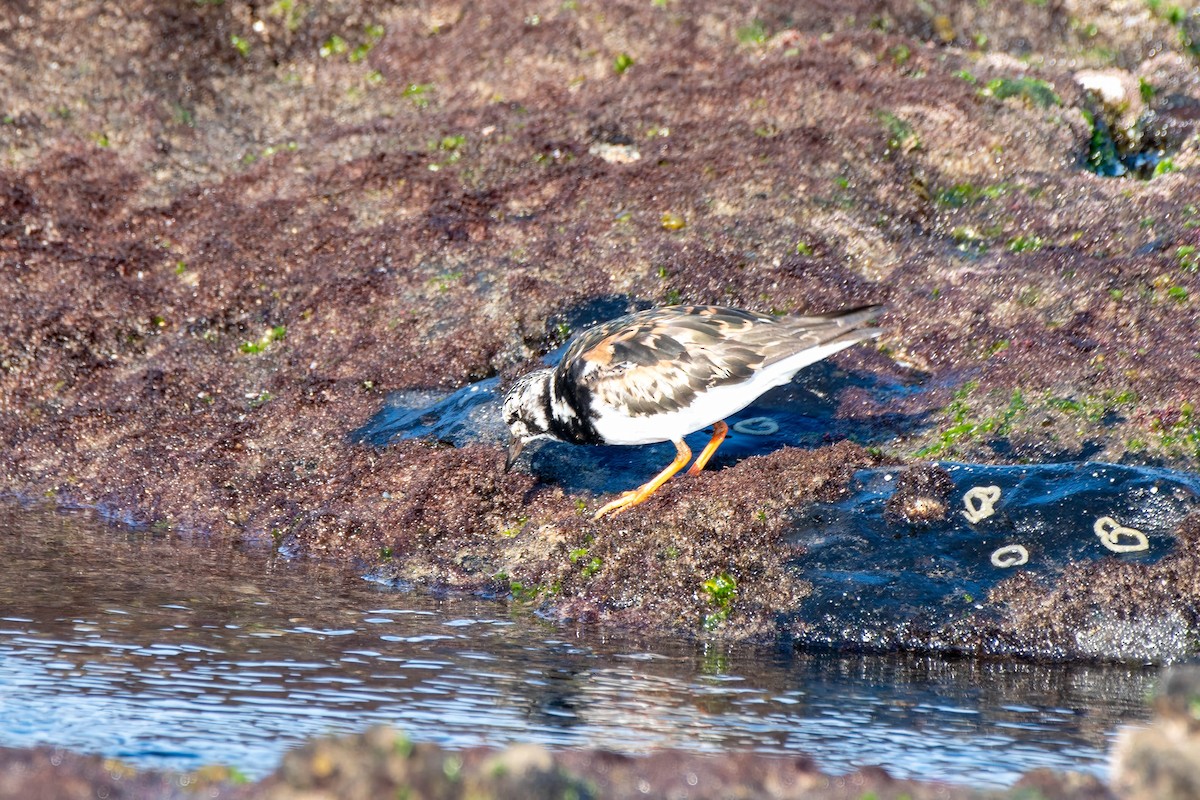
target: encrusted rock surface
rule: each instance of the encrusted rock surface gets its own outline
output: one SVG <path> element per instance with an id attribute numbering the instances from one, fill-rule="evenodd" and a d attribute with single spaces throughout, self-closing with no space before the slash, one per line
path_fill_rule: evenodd
<path id="1" fill-rule="evenodd" d="M 987 462 L 1087 458 L 1195 468 L 1200 451 L 1200 180 L 1198 15 L 1134 2 L 850 3 L 656 3 L 332 2 L 13 0 L 0 9 L 0 492 L 104 509 L 120 518 L 214 535 L 273 539 L 298 555 L 351 560 L 421 585 L 514 593 L 553 614 L 697 635 L 776 637 L 776 618 L 807 591 L 788 571 L 787 516 L 810 501 L 838 496 L 857 467 L 946 457 Z M 838 367 L 905 390 L 842 389 L 836 414 L 863 420 L 861 442 L 777 452 L 671 485 L 649 503 L 615 519 L 589 522 L 597 497 L 570 495 L 528 473 L 504 474 L 502 449 L 484 442 L 456 449 L 410 440 L 379 451 L 349 439 L 392 390 L 451 389 L 493 374 L 509 379 L 571 333 L 553 321 L 581 303 L 616 294 L 654 303 L 715 302 L 788 313 L 884 301 L 880 344 L 840 354 Z M 1137 638 L 1164 613 L 1183 636 L 1197 627 L 1195 518 L 1176 533 L 1184 547 L 1156 564 L 1078 564 L 1052 585 L 1018 575 L 995 592 L 975 634 L 1000 649 L 1058 657 L 1100 656 L 1089 630 Z M 1106 140 L 1105 112 L 1075 79 L 1084 70 L 1113 70 L 1147 110 L 1136 119 L 1108 116 L 1125 133 Z M 923 795 L 864 772 L 863 787 L 826 788 L 818 797 Z M 1095 786 L 1032 776 L 1042 795 L 1094 797 Z M 1143 154 L 1151 180 L 1100 177 L 1121 171 Z M 137 795 L 87 762 L 96 785 Z M 36 776 L 48 754 L 12 755 Z"/>
<path id="2" fill-rule="evenodd" d="M 100 796 L 118 800 L 169 800 L 204 797 L 226 800 L 372 800 L 384 797 L 405 797 L 414 800 L 560 800 L 564 798 L 620 800 L 647 797 L 684 800 L 859 800 L 870 796 L 882 800 L 997 800 L 1038 797 L 1048 800 L 1105 800 L 1113 796 L 1095 776 L 1034 770 L 1009 791 L 979 790 L 947 784 L 893 779 L 880 767 L 868 767 L 840 777 L 823 774 L 808 757 L 765 756 L 748 753 L 719 756 L 664 751 L 640 758 L 586 750 L 553 752 L 537 746 L 518 745 L 502 750 L 480 748 L 452 752 L 433 744 L 412 742 L 391 729 L 376 728 L 359 735 L 316 740 L 286 755 L 278 769 L 260 782 L 250 785 L 220 767 L 189 774 L 137 773 L 118 762 L 42 748 L 20 751 L 0 747 L 0 797 L 70 800 Z"/>
<path id="3" fill-rule="evenodd" d="M 1097 458 L 1195 467 L 1200 448 L 1200 328 L 1200 212 L 1196 17 L 1114 2 L 909 5 L 897 2 L 786 4 L 565 3 L 539 9 L 500 4 L 281 3 L 64 0 L 0 8 L 0 297 L 0 490 L 104 509 L 126 519 L 221 535 L 274 539 L 295 554 L 353 560 L 407 582 L 535 598 L 551 614 L 704 635 L 766 638 L 806 586 L 789 575 L 782 531 L 800 505 L 844 491 L 855 467 L 936 457 L 994 461 Z M 393 390 L 452 389 L 493 374 L 509 379 L 571 333 L 560 321 L 579 304 L 617 295 L 652 303 L 717 302 L 788 313 L 884 301 L 883 338 L 836 357 L 840 369 L 878 381 L 836 389 L 836 416 L 859 420 L 859 443 L 782 451 L 672 484 L 653 501 L 618 518 L 589 523 L 596 496 L 567 493 L 530 473 L 503 474 L 501 449 L 486 442 L 455 449 L 415 440 L 377 450 L 349 438 Z M 1106 601 L 1085 588 L 1103 585 L 1151 603 L 1157 590 L 1183 598 L 1177 625 L 1195 628 L 1195 558 L 1185 551 L 1159 566 L 1086 564 L 1054 587 L 1015 577 L 982 616 L 977 638 L 1051 656 L 1097 655 L 1075 635 Z M 1102 111 L 1075 78 L 1082 69 L 1119 70 L 1145 107 L 1137 137 L 1155 158 L 1152 180 L 1094 175 L 1120 153 L 1102 135 Z"/>

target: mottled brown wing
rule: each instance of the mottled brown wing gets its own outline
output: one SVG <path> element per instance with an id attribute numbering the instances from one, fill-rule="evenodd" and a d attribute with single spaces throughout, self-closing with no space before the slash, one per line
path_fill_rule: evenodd
<path id="1" fill-rule="evenodd" d="M 774 317 L 733 308 L 706 306 L 680 306 L 636 312 L 583 332 L 571 345 L 558 369 L 565 384 L 634 415 L 679 409 L 691 403 L 697 393 L 711 387 L 746 381 L 756 370 L 809 348 L 841 341 L 857 341 L 874 334 L 861 328 L 880 308 L 868 306 L 827 315 Z"/>
<path id="2" fill-rule="evenodd" d="M 710 387 L 745 380 L 771 355 L 763 346 L 767 337 L 753 335 L 756 329 L 776 327 L 776 318 L 741 310 L 716 307 L 674 307 L 630 314 L 585 332 L 570 346 L 559 368 L 570 385 L 595 396 L 603 403 L 625 408 L 632 415 L 674 410 L 690 405 L 696 393 Z"/>

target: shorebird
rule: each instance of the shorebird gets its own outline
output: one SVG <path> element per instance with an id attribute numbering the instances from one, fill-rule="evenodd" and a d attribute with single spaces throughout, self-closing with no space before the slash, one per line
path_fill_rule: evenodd
<path id="1" fill-rule="evenodd" d="M 557 367 L 536 370 L 519 378 L 506 395 L 502 413 L 511 433 L 506 471 L 529 441 L 546 438 L 578 444 L 638 445 L 669 441 L 676 445 L 677 457 L 652 480 L 602 506 L 593 518 L 619 513 L 646 500 L 692 459 L 683 436 L 711 426 L 714 434 L 687 472 L 694 475 L 703 469 L 729 431 L 724 419 L 746 407 L 769 389 L 788 383 L 798 370 L 859 342 L 880 335 L 881 329 L 865 326 L 883 307 L 868 305 L 823 315 L 774 316 L 727 307 L 679 305 L 632 313 L 587 329 L 573 339 Z"/>

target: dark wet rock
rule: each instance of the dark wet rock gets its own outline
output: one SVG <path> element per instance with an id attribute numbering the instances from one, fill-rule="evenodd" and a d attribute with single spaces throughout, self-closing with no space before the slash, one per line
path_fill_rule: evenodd
<path id="1" fill-rule="evenodd" d="M 1198 623 L 1194 594 L 1200 569 L 1196 561 L 1197 543 L 1200 539 L 1200 514 L 1191 513 L 1173 532 L 1176 543 L 1161 559 L 1145 565 L 1117 557 L 1070 563 L 1053 583 L 1039 580 L 1031 573 L 1016 575 L 993 589 L 988 600 L 1005 610 L 1008 631 L 1001 639 L 1014 648 L 1034 647 L 1065 656 L 1089 655 L 1150 663 L 1179 660 L 1193 652 Z"/>
<path id="2" fill-rule="evenodd" d="M 930 650 L 1054 659 L 1102 658 L 1159 663 L 1189 657 L 1199 624 L 1191 598 L 1197 564 L 1194 546 L 1200 485 L 1192 474 L 1093 464 L 999 467 L 947 464 L 937 482 L 952 478 L 948 516 L 920 526 L 888 524 L 899 469 L 885 468 L 860 472 L 845 499 L 812 505 L 801 512 L 788 539 L 797 549 L 791 569 L 812 584 L 812 592 L 801 603 L 790 628 L 799 643 L 845 648 Z M 1107 546 L 1097 530 L 1111 532 L 1105 520 L 1124 532 Z M 968 497 L 983 490 L 990 499 L 968 501 Z"/>

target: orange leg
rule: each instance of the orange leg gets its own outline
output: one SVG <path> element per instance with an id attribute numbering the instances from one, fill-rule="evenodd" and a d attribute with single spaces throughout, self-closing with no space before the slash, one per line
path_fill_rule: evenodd
<path id="1" fill-rule="evenodd" d="M 723 421 L 718 421 L 713 425 L 714 430 L 712 438 L 699 455 L 687 474 L 692 475 L 696 475 L 701 472 L 711 457 L 716 451 L 726 436 L 729 430 L 727 424 Z"/>
<path id="2" fill-rule="evenodd" d="M 597 511 L 592 519 L 598 519 L 608 513 L 620 513 L 625 510 L 644 501 L 687 464 L 691 457 L 691 451 L 683 440 L 679 439 L 674 442 L 677 449 L 677 455 L 673 462 L 653 479 L 637 489 L 625 493 L 616 499 L 610 502 Z"/>

